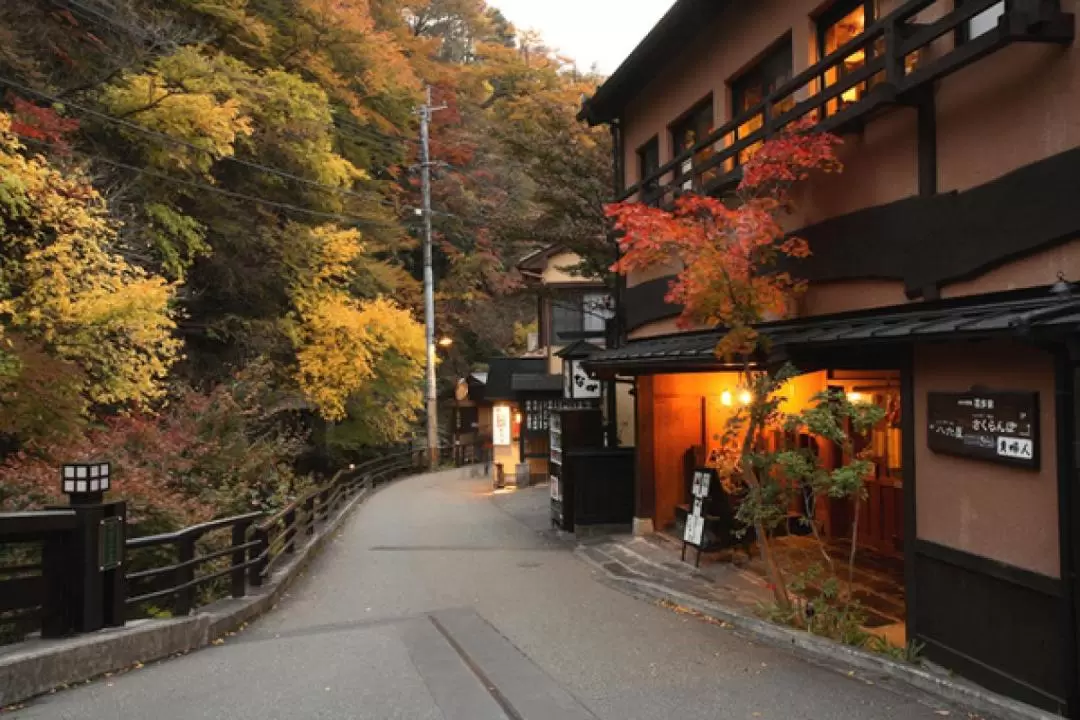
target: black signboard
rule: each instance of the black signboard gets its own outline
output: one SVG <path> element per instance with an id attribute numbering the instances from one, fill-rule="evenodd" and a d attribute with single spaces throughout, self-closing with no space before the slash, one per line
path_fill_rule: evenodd
<path id="1" fill-rule="evenodd" d="M 1038 470 L 1040 457 L 1037 392 L 998 392 L 974 390 L 962 393 L 928 392 L 927 442 L 930 449 L 939 452 Z"/>

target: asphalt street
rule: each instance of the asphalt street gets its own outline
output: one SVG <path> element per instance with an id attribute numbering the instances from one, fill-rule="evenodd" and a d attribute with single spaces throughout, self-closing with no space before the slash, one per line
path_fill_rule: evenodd
<path id="1" fill-rule="evenodd" d="M 488 481 L 441 474 L 408 478 L 379 491 L 355 512 L 345 527 L 274 611 L 221 645 L 47 696 L 10 715 L 14 719 L 287 720 L 300 719 L 563 720 L 748 719 L 905 719 L 967 716 L 905 689 L 811 664 L 781 649 L 758 645 L 726 629 L 629 597 L 603 583 L 568 547 L 545 532 L 546 487 L 493 495 Z"/>

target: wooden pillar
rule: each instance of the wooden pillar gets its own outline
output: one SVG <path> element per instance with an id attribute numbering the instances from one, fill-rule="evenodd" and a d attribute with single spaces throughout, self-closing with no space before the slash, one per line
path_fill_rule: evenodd
<path id="1" fill-rule="evenodd" d="M 640 376 L 635 379 L 635 402 L 636 428 L 635 531 L 650 532 L 655 518 L 656 497 L 655 478 L 655 464 L 654 391 L 654 379 L 650 376 Z"/>

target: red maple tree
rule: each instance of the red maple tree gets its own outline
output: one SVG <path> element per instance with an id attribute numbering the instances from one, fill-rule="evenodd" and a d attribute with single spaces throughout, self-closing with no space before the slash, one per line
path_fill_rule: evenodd
<path id="1" fill-rule="evenodd" d="M 751 360 L 763 343 L 756 328 L 761 323 L 790 315 L 794 298 L 806 284 L 778 266 L 782 260 L 804 258 L 810 254 L 808 243 L 784 230 L 783 218 L 792 208 L 791 188 L 815 172 L 840 172 L 841 164 L 835 153 L 840 138 L 813 130 L 812 118 L 791 125 L 759 146 L 743 166 L 743 177 L 733 196 L 725 200 L 688 193 L 675 198 L 669 210 L 630 201 L 607 206 L 606 212 L 620 234 L 620 258 L 612 270 L 624 274 L 662 266 L 676 270 L 666 301 L 683 306 L 680 325 L 726 329 L 715 352 L 724 359 L 742 365 L 742 385 L 753 397 L 748 407 L 735 415 L 727 433 L 732 455 L 727 472 L 760 497 L 766 478 L 759 477 L 750 456 L 761 444 L 765 428 L 776 419 L 778 404 L 775 394 L 789 375 L 756 367 Z M 756 518 L 753 523 L 770 576 L 770 584 L 779 607 L 791 606 L 784 580 L 771 550 L 765 521 Z"/>

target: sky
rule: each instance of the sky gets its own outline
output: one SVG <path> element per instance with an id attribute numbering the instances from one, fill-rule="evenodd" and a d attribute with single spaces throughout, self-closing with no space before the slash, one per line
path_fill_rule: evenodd
<path id="1" fill-rule="evenodd" d="M 595 63 L 600 74 L 610 75 L 671 6 L 675 0 L 488 0 L 488 4 L 499 8 L 511 23 L 521 30 L 536 29 L 543 37 L 545 44 L 576 60 L 581 70 L 588 70 Z"/>

